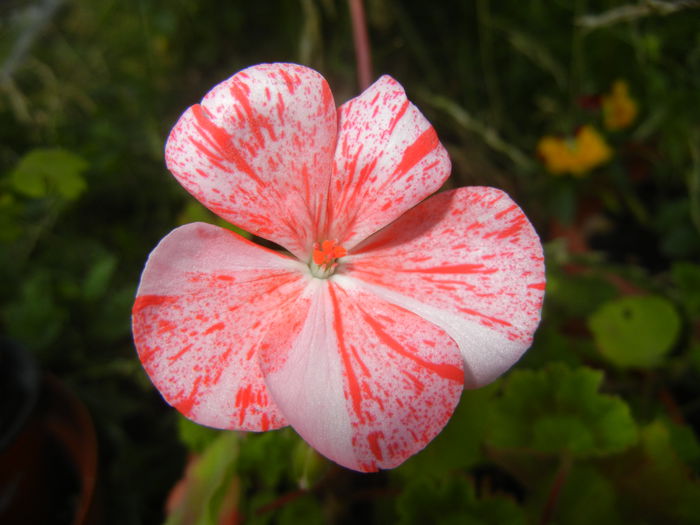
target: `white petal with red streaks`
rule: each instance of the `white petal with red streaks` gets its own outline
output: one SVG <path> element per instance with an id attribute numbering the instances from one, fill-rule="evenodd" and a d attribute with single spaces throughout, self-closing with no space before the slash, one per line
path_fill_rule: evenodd
<path id="1" fill-rule="evenodd" d="M 166 162 L 169 169 L 183 186 L 206 206 L 223 218 L 253 233 L 282 245 L 303 260 L 308 258 L 325 203 L 336 138 L 337 115 L 333 98 L 327 83 L 320 74 L 308 68 L 292 64 L 261 64 L 244 70 L 213 88 L 199 104 L 193 106 L 184 113 L 171 132 L 166 145 Z"/>
<path id="2" fill-rule="evenodd" d="M 328 209 L 332 217 L 328 237 L 336 240 L 348 249 L 389 223 L 438 189 L 450 174 L 449 156 L 439 141 L 436 132 L 422 114 L 407 98 L 401 85 L 389 76 L 383 76 L 359 96 L 342 105 L 339 109 L 338 143 L 336 148 L 329 202 L 333 207 Z"/>
<path id="3" fill-rule="evenodd" d="M 531 344 L 533 333 L 539 323 L 545 284 L 543 251 L 539 238 L 521 209 L 503 192 L 494 188 L 472 187 L 443 192 L 428 199 L 356 248 L 352 255 L 345 258 L 338 279 L 350 278 L 385 299 L 410 310 L 441 327 L 456 340 L 465 359 L 466 387 L 477 387 L 492 381 L 516 362 Z"/>
<path id="4" fill-rule="evenodd" d="M 141 278 L 133 310 L 132 325 L 135 343 L 141 360 L 150 378 L 166 400 L 189 418 L 201 424 L 221 428 L 259 431 L 280 427 L 288 424 L 267 391 L 258 363 L 258 346 L 270 323 L 283 322 L 308 280 L 299 262 L 258 246 L 227 230 L 203 223 L 193 223 L 176 229 L 163 239 L 151 254 Z"/>
<path id="5" fill-rule="evenodd" d="M 317 280 L 307 288 L 304 300 L 308 307 L 300 308 L 296 319 L 268 333 L 260 354 L 262 369 L 271 394 L 288 421 L 303 438 L 320 452 L 343 466 L 362 471 L 395 467 L 420 450 L 439 433 L 451 415 L 461 395 L 463 380 L 462 358 L 454 341 L 438 327 L 397 306 L 388 303 L 349 284 L 344 288 L 331 280 Z"/>

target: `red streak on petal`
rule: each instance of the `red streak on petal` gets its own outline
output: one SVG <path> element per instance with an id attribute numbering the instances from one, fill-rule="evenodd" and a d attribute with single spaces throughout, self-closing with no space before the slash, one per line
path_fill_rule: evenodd
<path id="1" fill-rule="evenodd" d="M 388 134 L 391 135 L 396 125 L 401 118 L 405 113 L 410 103 L 407 98 L 400 109 L 389 124 Z"/>
<path id="2" fill-rule="evenodd" d="M 196 104 L 191 108 L 201 135 L 209 141 L 212 146 L 216 148 L 216 154 L 203 147 L 201 144 L 193 140 L 193 144 L 216 164 L 220 160 L 226 160 L 233 163 L 237 169 L 249 176 L 253 181 L 262 186 L 263 184 L 260 178 L 256 175 L 251 166 L 247 163 L 238 150 L 234 148 L 230 135 L 222 128 L 216 125 L 204 114 L 204 110 L 201 105 Z"/>
<path id="3" fill-rule="evenodd" d="M 459 308 L 459 310 L 470 315 L 472 315 L 483 318 L 483 319 L 506 326 L 512 326 L 512 324 L 506 321 L 496 318 L 485 315 L 472 309 L 464 308 Z"/>
<path id="4" fill-rule="evenodd" d="M 290 93 L 290 94 L 294 94 L 295 88 L 296 88 L 296 84 L 294 80 L 285 70 L 281 69 L 280 68 L 279 72 L 283 78 L 287 86 L 287 88 Z"/>
<path id="5" fill-rule="evenodd" d="M 132 309 L 132 313 L 136 314 L 145 308 L 153 306 L 163 306 L 172 304 L 178 300 L 178 296 L 152 295 L 143 295 L 136 298 L 135 302 Z"/>
<path id="6" fill-rule="evenodd" d="M 367 438 L 370 449 L 372 453 L 378 461 L 382 461 L 383 455 L 379 443 L 379 439 L 384 439 L 384 434 L 380 431 L 376 431 L 368 434 Z"/>
<path id="7" fill-rule="evenodd" d="M 162 319 L 158 321 L 158 335 L 161 335 L 167 332 L 175 330 L 178 326 L 176 324 L 170 321 Z"/>
<path id="8" fill-rule="evenodd" d="M 320 111 L 325 112 L 329 110 L 333 107 L 334 103 L 332 93 L 328 85 L 324 82 L 323 86 L 322 95 L 322 103 L 319 109 Z"/>
<path id="9" fill-rule="evenodd" d="M 482 264 L 464 264 L 460 265 L 456 265 L 427 268 L 417 268 L 413 269 L 403 268 L 396 268 L 396 271 L 407 273 L 426 273 L 449 274 L 472 274 L 476 273 L 485 274 L 492 274 L 497 272 L 498 268 L 490 268 L 486 267 Z"/>
<path id="10" fill-rule="evenodd" d="M 240 408 L 239 419 L 239 426 L 243 424 L 246 416 L 247 409 L 252 399 L 252 387 L 249 383 L 245 388 L 238 390 L 235 401 L 235 407 Z"/>
<path id="11" fill-rule="evenodd" d="M 265 142 L 261 130 L 262 127 L 267 130 L 272 140 L 275 140 L 275 135 L 273 127 L 268 120 L 258 113 L 255 113 L 252 109 L 248 95 L 243 91 L 241 83 L 232 83 L 231 86 L 230 91 L 232 95 L 243 107 L 248 120 L 251 124 L 251 130 L 260 147 L 264 147 Z"/>
<path id="12" fill-rule="evenodd" d="M 434 162 L 427 165 L 423 168 L 423 172 L 426 173 L 433 169 L 434 167 L 438 166 L 441 162 L 438 160 L 434 161 Z"/>
<path id="13" fill-rule="evenodd" d="M 401 160 L 394 171 L 394 176 L 399 176 L 403 175 L 407 172 L 425 157 L 429 153 L 439 145 L 439 141 L 436 132 L 431 126 L 423 132 L 415 141 L 411 146 L 407 147 Z"/>
<path id="14" fill-rule="evenodd" d="M 210 326 L 207 330 L 203 332 L 203 335 L 208 335 L 216 331 L 217 331 L 221 330 L 225 328 L 225 324 L 222 322 L 220 322 Z"/>
<path id="15" fill-rule="evenodd" d="M 411 380 L 416 391 L 416 393 L 420 395 L 423 391 L 425 387 L 423 383 L 417 378 L 412 374 L 404 370 L 402 373 Z"/>
<path id="16" fill-rule="evenodd" d="M 540 283 L 532 284 L 528 285 L 528 288 L 531 288 L 539 290 L 545 290 L 546 286 L 546 284 L 547 283 L 544 282 Z"/>
<path id="17" fill-rule="evenodd" d="M 494 231 L 484 235 L 484 238 L 488 238 L 495 235 L 499 239 L 504 239 L 508 237 L 512 236 L 516 234 L 521 230 L 524 225 L 526 220 L 524 215 L 518 217 L 513 221 L 509 227 L 501 230 Z"/>
<path id="18" fill-rule="evenodd" d="M 512 211 L 517 209 L 517 205 L 513 205 L 509 207 L 494 215 L 494 219 L 500 219 Z"/>
<path id="19" fill-rule="evenodd" d="M 183 348 L 176 354 L 168 358 L 171 363 L 177 360 L 190 350 L 193 345 L 189 344 Z"/>
<path id="20" fill-rule="evenodd" d="M 367 313 L 363 311 L 363 316 L 368 325 L 373 329 L 379 339 L 388 347 L 397 353 L 412 360 L 417 364 L 446 379 L 453 380 L 463 385 L 464 373 L 459 367 L 452 365 L 431 363 L 408 351 L 397 341 L 384 331 L 384 327 L 380 323 Z"/>
<path id="21" fill-rule="evenodd" d="M 358 418 L 360 423 L 365 423 L 365 418 L 361 409 L 362 396 L 359 384 L 351 363 L 349 354 L 345 344 L 344 335 L 339 306 L 338 299 L 332 286 L 328 288 L 333 306 L 334 322 L 334 328 L 336 335 L 343 365 L 345 369 L 348 387 L 354 411 Z"/>
<path id="22" fill-rule="evenodd" d="M 174 404 L 175 408 L 185 415 L 189 415 L 196 401 L 198 394 L 200 383 L 203 377 L 197 377 L 191 390 L 188 396 L 184 399 L 175 403 Z"/>

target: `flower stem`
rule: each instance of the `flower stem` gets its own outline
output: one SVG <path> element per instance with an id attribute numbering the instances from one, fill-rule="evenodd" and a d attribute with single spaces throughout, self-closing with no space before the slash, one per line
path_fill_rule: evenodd
<path id="1" fill-rule="evenodd" d="M 348 0 L 353 30 L 353 38 L 355 50 L 357 66 L 357 74 L 358 84 L 360 91 L 364 91 L 370 85 L 372 77 L 372 70 L 369 41 L 365 14 L 362 0 Z"/>
<path id="2" fill-rule="evenodd" d="M 561 490 L 564 485 L 573 465 L 573 458 L 570 453 L 564 452 L 560 459 L 559 467 L 556 473 L 540 519 L 540 525 L 546 525 L 551 522 L 558 502 Z"/>

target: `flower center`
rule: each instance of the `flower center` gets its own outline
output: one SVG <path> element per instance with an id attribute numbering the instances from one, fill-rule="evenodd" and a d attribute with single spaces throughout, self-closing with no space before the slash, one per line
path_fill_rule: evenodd
<path id="1" fill-rule="evenodd" d="M 314 243 L 313 248 L 312 259 L 308 265 L 313 276 L 325 279 L 331 276 L 334 272 L 338 264 L 337 259 L 346 255 L 347 253 L 346 249 L 339 245 L 333 240 L 326 240 L 321 243 Z"/>

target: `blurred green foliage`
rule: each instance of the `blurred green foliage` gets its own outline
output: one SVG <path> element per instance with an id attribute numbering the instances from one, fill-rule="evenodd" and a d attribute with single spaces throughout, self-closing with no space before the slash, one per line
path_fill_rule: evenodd
<path id="1" fill-rule="evenodd" d="M 178 223 L 218 220 L 194 202 L 163 167 L 163 143 L 177 116 L 215 84 L 240 69 L 259 62 L 296 61 L 317 68 L 330 82 L 338 104 L 357 94 L 350 22 L 346 3 L 329 0 L 289 0 L 221 3 L 210 0 L 7 1 L 0 4 L 0 330 L 33 352 L 42 365 L 76 389 L 92 413 L 101 446 L 99 479 L 104 523 L 200 523 L 216 523 L 221 516 L 253 523 L 427 523 L 696 523 L 700 521 L 700 445 L 700 139 L 700 9 L 659 2 L 596 0 L 515 2 L 478 0 L 430 5 L 419 1 L 366 0 L 375 71 L 395 76 L 435 126 L 454 163 L 450 186 L 489 185 L 504 188 L 525 208 L 546 244 L 548 282 L 543 321 L 533 346 L 515 370 L 488 388 L 467 393 L 444 432 L 422 452 L 391 473 L 360 475 L 327 463 L 288 429 L 260 435 L 242 435 L 198 429 L 165 405 L 142 371 L 131 342 L 129 316 L 139 275 L 150 249 Z M 596 126 L 613 152 L 611 160 L 581 176 L 551 175 L 535 152 L 542 136 L 570 137 L 583 125 Z M 625 81 L 639 110 L 634 122 L 623 130 L 605 131 L 600 99 L 618 78 Z M 179 478 L 187 487 L 180 511 L 166 512 L 165 500 Z"/>

